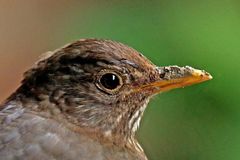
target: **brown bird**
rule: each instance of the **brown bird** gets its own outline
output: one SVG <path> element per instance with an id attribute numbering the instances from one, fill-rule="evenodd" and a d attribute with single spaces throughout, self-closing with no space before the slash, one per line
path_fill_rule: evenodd
<path id="1" fill-rule="evenodd" d="M 42 160 L 46 159 L 53 160 L 147 160 L 143 150 L 135 138 L 135 134 L 137 130 L 144 111 L 151 97 L 161 92 L 202 82 L 211 79 L 211 75 L 204 71 L 194 69 L 190 67 L 180 67 L 176 66 L 158 67 L 153 64 L 141 54 L 135 50 L 120 43 L 108 40 L 86 39 L 82 39 L 48 54 L 48 56 L 40 60 L 33 68 L 26 72 L 21 85 L 3 104 L 0 111 L 0 159 L 9 160 L 21 159 L 28 160 Z"/>

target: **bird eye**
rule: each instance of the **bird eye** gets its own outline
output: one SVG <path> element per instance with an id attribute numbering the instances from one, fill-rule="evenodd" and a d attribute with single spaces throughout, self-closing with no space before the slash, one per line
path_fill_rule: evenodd
<path id="1" fill-rule="evenodd" d="M 101 77 L 100 82 L 105 88 L 110 89 L 111 89 L 111 90 L 116 88 L 120 85 L 120 81 L 117 75 L 116 75 L 112 73 L 107 73 L 105 74 Z"/>
<path id="2" fill-rule="evenodd" d="M 122 79 L 120 75 L 114 72 L 102 71 L 99 76 L 97 85 L 99 89 L 100 89 L 108 93 L 113 94 L 121 88 L 122 84 Z"/>

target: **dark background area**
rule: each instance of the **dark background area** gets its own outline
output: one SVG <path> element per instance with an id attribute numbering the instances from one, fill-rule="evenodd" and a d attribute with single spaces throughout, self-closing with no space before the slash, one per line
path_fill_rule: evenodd
<path id="1" fill-rule="evenodd" d="M 212 74 L 214 79 L 205 83 L 161 94 L 153 99 L 146 111 L 138 133 L 138 138 L 145 150 L 150 160 L 240 160 L 240 88 L 239 84 L 240 80 L 240 2 L 236 0 L 204 0 L 192 1 L 188 0 L 130 1 L 118 1 L 114 0 L 96 1 L 58 0 L 27 0 L 23 1 L 11 0 L 0 0 L 0 97 L 1 101 L 17 88 L 22 77 L 22 73 L 33 65 L 40 55 L 46 51 L 53 50 L 77 39 L 90 37 L 111 39 L 125 43 L 141 52 L 159 66 L 170 65 L 190 66 L 206 70 Z"/>

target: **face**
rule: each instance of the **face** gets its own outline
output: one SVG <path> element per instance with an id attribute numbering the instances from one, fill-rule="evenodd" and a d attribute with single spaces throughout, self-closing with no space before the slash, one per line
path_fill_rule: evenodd
<path id="1" fill-rule="evenodd" d="M 101 40 L 95 40 L 84 40 L 78 41 L 54 52 L 49 58 L 40 61 L 36 67 L 26 73 L 26 77 L 24 81 L 25 87 L 29 95 L 34 96 L 36 100 L 41 99 L 39 93 L 47 95 L 50 102 L 56 104 L 63 113 L 74 123 L 82 127 L 90 128 L 95 130 L 99 130 L 104 134 L 115 134 L 113 133 L 123 134 L 134 133 L 138 127 L 139 123 L 150 97 L 159 92 L 188 85 L 202 81 L 206 78 L 205 73 L 199 71 L 199 75 L 194 69 L 187 67 L 181 68 L 176 66 L 166 67 L 157 67 L 135 50 L 124 45 L 116 42 Z M 192 82 L 193 72 L 197 75 Z M 203 78 L 196 80 L 201 74 Z"/>
<path id="2" fill-rule="evenodd" d="M 108 41 L 100 41 L 91 40 L 87 41 L 80 41 L 70 45 L 58 51 L 48 58 L 43 60 L 38 63 L 37 67 L 26 73 L 25 83 L 32 88 L 30 95 L 35 95 L 38 100 L 38 93 L 50 95 L 49 100 L 53 103 L 57 104 L 64 113 L 80 126 L 103 130 L 105 132 L 117 132 L 116 129 L 128 127 L 128 130 L 136 129 L 136 123 L 139 123 L 139 120 L 151 95 L 150 92 L 136 92 L 136 88 L 143 84 L 148 83 L 157 71 L 155 66 L 148 60 L 136 51 L 119 43 Z M 127 124 L 130 120 L 132 124 Z"/>

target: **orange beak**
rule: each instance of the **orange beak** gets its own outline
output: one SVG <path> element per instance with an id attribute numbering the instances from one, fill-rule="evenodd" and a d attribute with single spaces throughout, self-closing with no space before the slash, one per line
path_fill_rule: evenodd
<path id="1" fill-rule="evenodd" d="M 173 66 L 169 66 L 167 67 L 158 67 L 157 70 L 159 74 L 155 81 L 148 84 L 144 85 L 141 86 L 136 89 L 137 91 L 150 90 L 154 94 L 161 92 L 168 91 L 177 88 L 182 88 L 188 86 L 206 81 L 212 79 L 212 76 L 208 73 L 202 70 L 195 69 L 191 67 L 188 66 L 184 67 Z"/>

